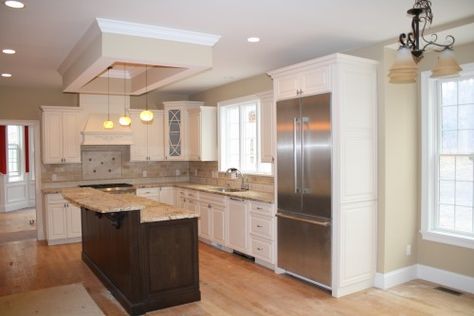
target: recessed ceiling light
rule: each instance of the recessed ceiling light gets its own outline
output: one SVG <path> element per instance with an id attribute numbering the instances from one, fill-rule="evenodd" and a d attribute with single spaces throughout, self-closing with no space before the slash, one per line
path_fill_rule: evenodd
<path id="1" fill-rule="evenodd" d="M 11 49 L 4 49 L 1 51 L 5 54 L 15 54 L 16 52 L 15 50 Z"/>
<path id="2" fill-rule="evenodd" d="M 251 43 L 256 43 L 260 41 L 260 38 L 258 37 L 251 37 L 247 38 L 247 41 Z"/>
<path id="3" fill-rule="evenodd" d="M 9 7 L 14 8 L 15 8 L 19 9 L 24 8 L 25 5 L 22 2 L 18 1 L 12 1 L 8 0 L 10 1 L 4 1 L 4 4 Z"/>
<path id="4" fill-rule="evenodd" d="M 12 77 L 12 74 L 8 73 L 2 73 L 1 76 L 5 78 L 9 78 Z"/>

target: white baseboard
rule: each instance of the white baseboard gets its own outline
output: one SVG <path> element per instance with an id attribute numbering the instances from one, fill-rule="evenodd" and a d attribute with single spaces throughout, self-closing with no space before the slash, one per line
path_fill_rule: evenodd
<path id="1" fill-rule="evenodd" d="M 456 273 L 431 267 L 429 266 L 418 264 L 417 267 L 417 278 L 421 279 L 435 283 L 454 289 L 469 293 L 474 294 L 474 277 L 471 277 Z"/>
<path id="2" fill-rule="evenodd" d="M 384 274 L 380 273 L 376 273 L 374 282 L 374 286 L 384 290 L 403 283 L 416 279 L 420 279 L 439 284 L 446 287 L 469 293 L 474 294 L 474 278 L 444 270 L 439 269 L 424 265 L 416 264 L 411 266 L 392 271 Z"/>
<path id="3" fill-rule="evenodd" d="M 380 273 L 376 273 L 374 283 L 375 288 L 385 289 L 384 290 L 392 287 L 409 281 L 417 278 L 417 265 L 414 265 L 392 271 L 384 274 Z"/>

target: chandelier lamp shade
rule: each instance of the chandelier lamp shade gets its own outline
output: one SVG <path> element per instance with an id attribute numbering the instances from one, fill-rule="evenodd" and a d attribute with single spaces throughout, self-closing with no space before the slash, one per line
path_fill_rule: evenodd
<path id="1" fill-rule="evenodd" d="M 453 46 L 455 42 L 455 38 L 451 35 L 446 36 L 446 43 L 442 44 L 437 42 L 438 38 L 437 34 L 430 34 L 429 40 L 425 36 L 425 29 L 430 26 L 433 20 L 433 16 L 431 8 L 431 1 L 427 0 L 415 0 L 414 6 L 406 12 L 412 17 L 411 32 L 400 34 L 399 39 L 400 46 L 395 57 L 395 60 L 389 72 L 390 83 L 412 83 L 416 82 L 418 68 L 417 64 L 422 60 L 423 56 L 427 49 L 433 47 L 439 54 L 436 66 L 432 69 L 432 73 L 431 77 L 452 76 L 457 76 L 462 69 L 455 60 L 453 50 Z"/>
<path id="2" fill-rule="evenodd" d="M 110 69 L 113 67 L 109 66 L 107 69 L 107 119 L 108 120 L 104 121 L 103 126 L 105 129 L 113 129 L 114 125 L 113 121 L 110 120 Z"/>
<path id="3" fill-rule="evenodd" d="M 130 126 L 131 124 L 131 119 L 129 115 L 127 114 L 126 103 L 126 66 L 124 63 L 123 70 L 123 83 L 124 91 L 123 95 L 124 99 L 124 109 L 123 114 L 119 119 L 119 124 L 122 126 Z"/>
<path id="4" fill-rule="evenodd" d="M 153 112 L 148 110 L 148 65 L 146 65 L 145 76 L 145 89 L 146 101 L 146 105 L 145 110 L 141 112 L 139 116 L 141 120 L 145 122 L 149 122 L 153 120 Z"/>

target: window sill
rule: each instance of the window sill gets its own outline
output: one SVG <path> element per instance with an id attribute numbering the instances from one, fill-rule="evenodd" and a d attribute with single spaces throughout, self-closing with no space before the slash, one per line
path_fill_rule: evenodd
<path id="1" fill-rule="evenodd" d="M 427 240 L 440 243 L 456 246 L 465 248 L 474 249 L 474 238 L 469 237 L 465 236 L 447 233 L 443 232 L 431 231 L 423 231 L 421 232 L 423 240 Z"/>

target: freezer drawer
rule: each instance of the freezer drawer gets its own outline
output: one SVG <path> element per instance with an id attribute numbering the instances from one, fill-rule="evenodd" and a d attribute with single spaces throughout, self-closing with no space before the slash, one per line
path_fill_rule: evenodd
<path id="1" fill-rule="evenodd" d="M 312 220 L 305 217 L 300 217 L 279 212 L 278 215 L 278 267 L 309 279 L 331 288 L 331 227 L 330 220 Z"/>

